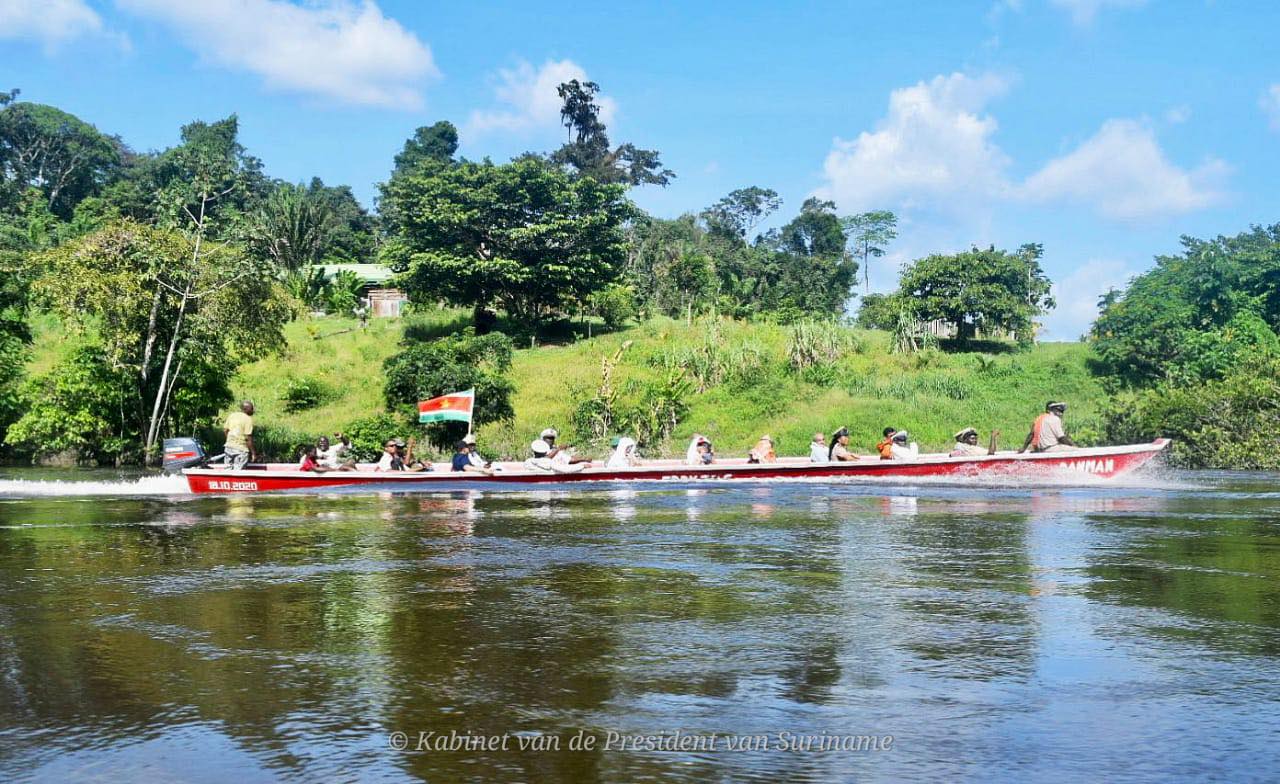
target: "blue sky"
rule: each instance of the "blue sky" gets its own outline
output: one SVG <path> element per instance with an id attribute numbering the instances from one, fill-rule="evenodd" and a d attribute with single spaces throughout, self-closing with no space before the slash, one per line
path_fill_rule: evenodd
<path id="1" fill-rule="evenodd" d="M 276 178 L 350 184 L 367 203 L 412 129 L 445 118 L 461 128 L 465 156 L 504 159 L 525 150 L 551 150 L 561 139 L 554 85 L 573 76 L 601 83 L 612 138 L 658 149 L 679 178 L 668 188 L 638 188 L 632 195 L 641 206 L 663 217 L 701 209 L 732 189 L 752 185 L 775 188 L 785 199 L 781 222 L 814 193 L 836 201 L 842 212 L 890 208 L 900 215 L 902 236 L 871 271 L 873 290 L 892 288 L 899 264 L 931 252 L 1042 241 L 1060 307 L 1045 320 L 1050 339 L 1073 339 L 1087 329 L 1098 294 L 1150 266 L 1154 254 L 1177 252 L 1179 235 L 1209 236 L 1276 221 L 1280 140 L 1280 58 L 1274 53 L 1280 3 L 1140 0 L 1003 0 L 895 3 L 533 3 L 299 2 L 280 0 L 0 0 L 0 86 L 22 88 L 23 99 L 57 105 L 144 150 L 172 145 L 183 122 L 239 114 L 243 141 Z"/>

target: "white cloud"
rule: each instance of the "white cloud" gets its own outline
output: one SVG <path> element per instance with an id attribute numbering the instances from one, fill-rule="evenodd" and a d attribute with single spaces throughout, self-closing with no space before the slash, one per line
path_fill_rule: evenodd
<path id="1" fill-rule="evenodd" d="M 1165 121 L 1172 125 L 1176 125 L 1184 123 L 1189 120 L 1192 114 L 1192 108 L 1187 104 L 1180 104 L 1169 108 L 1165 111 L 1164 116 Z"/>
<path id="2" fill-rule="evenodd" d="M 1269 86 L 1259 100 L 1259 106 L 1267 116 L 1271 130 L 1280 131 L 1280 82 Z"/>
<path id="3" fill-rule="evenodd" d="M 1009 160 L 991 138 L 998 126 L 993 116 L 981 114 L 987 103 L 1008 91 L 1009 80 L 990 74 L 974 77 L 956 72 L 891 92 L 888 113 L 874 132 L 863 132 L 854 140 L 836 139 L 824 162 L 825 184 L 816 190 L 818 196 L 836 201 L 846 213 L 898 203 L 907 207 L 963 205 L 965 198 L 990 198 L 1008 190 L 1004 174 Z"/>
<path id="4" fill-rule="evenodd" d="M 1051 0 L 1052 4 L 1057 7 L 1068 11 L 1074 24 L 1083 28 L 1091 24 L 1100 10 L 1107 7 L 1120 8 L 1129 8 L 1144 5 L 1147 0 Z"/>
<path id="5" fill-rule="evenodd" d="M 1207 207 L 1219 202 L 1223 195 L 1217 187 L 1227 172 L 1226 163 L 1211 158 L 1195 170 L 1183 170 L 1169 161 L 1147 125 L 1133 120 L 1114 119 L 1105 122 L 1096 134 L 1067 155 L 1053 160 L 1027 179 L 1020 192 L 1031 201 L 1080 203 L 1091 206 L 1106 217 L 1122 220 L 1146 219 L 1182 214 Z"/>
<path id="6" fill-rule="evenodd" d="M 103 23 L 101 17 L 82 0 L 0 0 L 0 39 L 28 39 L 40 42 L 48 51 L 82 36 L 103 34 Z"/>
<path id="7" fill-rule="evenodd" d="M 1097 304 L 1100 297 L 1110 289 L 1123 289 L 1131 277 L 1139 273 L 1123 262 L 1111 259 L 1090 259 L 1076 269 L 1067 277 L 1053 285 L 1052 292 L 1057 305 L 1044 319 L 1045 329 L 1044 337 L 1055 340 L 1074 340 L 1086 333 L 1098 314 Z"/>
<path id="8" fill-rule="evenodd" d="M 269 88 L 337 99 L 345 103 L 413 109 L 422 105 L 422 83 L 440 76 L 428 46 L 394 20 L 384 15 L 374 0 L 365 0 L 359 4 L 342 0 L 325 0 L 300 6 L 283 0 L 202 0 L 188 3 L 169 0 L 116 0 L 120 6 L 167 25 L 187 40 L 188 45 L 206 61 L 260 75 Z"/>
<path id="9" fill-rule="evenodd" d="M 557 61 L 549 60 L 536 69 L 530 63 L 521 61 L 514 68 L 499 70 L 494 90 L 496 100 L 504 108 L 472 112 L 467 126 L 474 132 L 503 131 L 522 133 L 561 127 L 560 111 L 563 104 L 556 90 L 560 84 L 576 79 L 581 82 L 588 81 L 585 69 L 568 59 Z M 613 99 L 603 95 L 597 95 L 596 102 L 600 109 L 600 119 L 607 126 L 611 124 L 618 106 Z"/>

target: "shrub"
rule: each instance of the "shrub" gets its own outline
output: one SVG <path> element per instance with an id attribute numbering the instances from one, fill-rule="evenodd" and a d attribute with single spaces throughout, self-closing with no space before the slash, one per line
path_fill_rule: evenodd
<path id="1" fill-rule="evenodd" d="M 311 409 L 331 398 L 333 391 L 329 386 L 318 380 L 307 378 L 291 378 L 286 381 L 281 396 L 284 411 L 291 413 Z"/>
<path id="2" fill-rule="evenodd" d="M 384 393 L 389 409 L 410 412 L 417 401 L 474 388 L 476 397 L 473 415 L 475 426 L 510 419 L 515 415 L 510 401 L 515 387 L 505 375 L 511 364 L 513 349 L 510 339 L 500 332 L 477 336 L 469 331 L 431 342 L 414 344 L 387 359 L 384 365 L 385 384 Z M 465 423 L 448 422 L 430 425 L 425 431 L 433 444 L 444 448 L 466 431 Z"/>
<path id="3" fill-rule="evenodd" d="M 1108 439 L 1118 443 L 1135 443 L 1162 436 L 1174 438 L 1173 461 L 1181 466 L 1273 470 L 1280 468 L 1280 377 L 1280 361 L 1272 360 L 1242 367 L 1223 379 L 1184 384 L 1171 381 L 1141 392 L 1124 393 L 1114 398 L 1104 412 L 1105 432 Z"/>
<path id="4" fill-rule="evenodd" d="M 362 462 L 373 462 L 379 459 L 383 450 L 383 445 L 388 439 L 404 437 L 410 426 L 406 419 L 390 413 L 382 413 L 374 416 L 361 418 L 350 422 L 343 431 L 351 440 L 352 452 L 356 459 Z"/>
<path id="5" fill-rule="evenodd" d="M 632 287 L 619 284 L 610 284 L 590 297 L 590 307 L 593 314 L 602 318 L 608 328 L 617 330 L 636 317 L 637 309 L 635 292 Z"/>

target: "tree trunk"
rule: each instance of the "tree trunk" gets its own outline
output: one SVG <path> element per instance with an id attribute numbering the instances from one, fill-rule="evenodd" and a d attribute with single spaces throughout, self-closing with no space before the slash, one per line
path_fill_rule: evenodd
<path id="1" fill-rule="evenodd" d="M 180 305 L 172 337 L 170 341 L 153 404 L 145 446 L 147 464 L 155 465 L 155 458 L 153 452 L 160 430 L 162 408 L 169 395 L 171 387 L 169 383 L 170 371 L 181 332 L 182 324 L 190 297 L 192 284 L 188 283 Z"/>

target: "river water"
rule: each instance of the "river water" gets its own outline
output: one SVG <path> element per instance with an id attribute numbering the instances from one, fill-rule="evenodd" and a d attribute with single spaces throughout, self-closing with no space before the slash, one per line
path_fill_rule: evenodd
<path id="1" fill-rule="evenodd" d="M 192 497 L 172 478 L 0 470 L 0 781 L 282 781 L 1063 781 L 1275 780 L 1280 774 L 1280 480 L 1263 474 L 1165 473 L 1086 487 L 771 483 L 511 491 Z"/>

